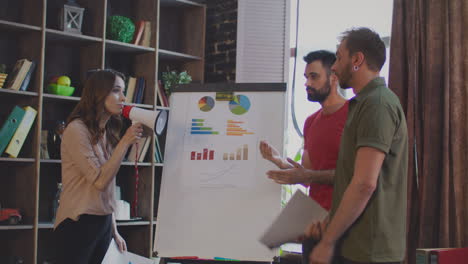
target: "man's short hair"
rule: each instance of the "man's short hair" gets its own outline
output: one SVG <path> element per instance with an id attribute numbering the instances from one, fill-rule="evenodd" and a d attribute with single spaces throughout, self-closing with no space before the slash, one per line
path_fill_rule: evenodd
<path id="1" fill-rule="evenodd" d="M 370 70 L 376 71 L 380 71 L 386 59 L 386 54 L 385 45 L 378 33 L 368 28 L 362 27 L 358 28 L 353 28 L 349 30 L 342 33 L 341 37 L 341 41 L 346 40 L 346 48 L 348 49 L 350 57 L 357 52 L 361 52 L 363 53 L 368 66 Z"/>
<path id="2" fill-rule="evenodd" d="M 335 63 L 336 59 L 336 55 L 333 53 L 329 51 L 325 50 L 316 50 L 318 51 L 313 51 L 309 53 L 305 56 L 303 58 L 307 65 L 315 61 L 321 61 L 321 62 L 323 66 L 326 70 L 328 75 L 332 74 L 331 73 L 331 68 L 334 63 Z"/>

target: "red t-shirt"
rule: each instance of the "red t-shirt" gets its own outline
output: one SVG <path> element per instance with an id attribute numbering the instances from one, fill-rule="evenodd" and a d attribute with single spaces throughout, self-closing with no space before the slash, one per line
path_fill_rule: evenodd
<path id="1" fill-rule="evenodd" d="M 304 127 L 304 149 L 308 151 L 312 171 L 313 170 L 328 170 L 335 169 L 338 156 L 341 137 L 347 117 L 348 111 L 348 101 L 342 107 L 335 112 L 327 115 L 323 114 L 321 109 L 306 119 Z M 327 210 L 330 210 L 332 199 L 333 185 L 312 183 L 309 187 L 309 196 L 318 202 L 321 206 Z"/>

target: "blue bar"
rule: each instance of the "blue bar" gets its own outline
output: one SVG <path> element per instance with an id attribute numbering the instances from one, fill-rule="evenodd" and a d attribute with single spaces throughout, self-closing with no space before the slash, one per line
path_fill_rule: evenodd
<path id="1" fill-rule="evenodd" d="M 219 132 L 211 131 L 191 131 L 191 134 L 219 134 Z"/>

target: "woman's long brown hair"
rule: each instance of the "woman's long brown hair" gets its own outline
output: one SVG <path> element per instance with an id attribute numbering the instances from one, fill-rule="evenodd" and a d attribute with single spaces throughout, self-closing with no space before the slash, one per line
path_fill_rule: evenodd
<path id="1" fill-rule="evenodd" d="M 70 115 L 67 121 L 67 125 L 71 122 L 76 119 L 82 120 L 88 129 L 91 135 L 91 140 L 92 144 L 96 144 L 103 136 L 105 130 L 107 142 L 114 148 L 120 140 L 120 133 L 122 126 L 122 121 L 121 116 L 112 115 L 106 125 L 104 130 L 101 130 L 99 126 L 101 120 L 107 110 L 105 108 L 105 99 L 111 92 L 114 86 L 115 80 L 118 77 L 125 81 L 125 77 L 122 73 L 108 69 L 97 70 L 92 73 L 86 81 L 84 87 L 81 98 L 79 102 Z"/>

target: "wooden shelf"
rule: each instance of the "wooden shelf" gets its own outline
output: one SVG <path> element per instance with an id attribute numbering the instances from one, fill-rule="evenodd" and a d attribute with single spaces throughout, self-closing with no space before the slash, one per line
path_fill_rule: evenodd
<path id="1" fill-rule="evenodd" d="M 130 221 L 126 222 L 128 221 L 117 221 L 117 226 L 141 226 L 150 225 L 150 222 L 148 221 L 133 221 L 135 222 Z"/>
<path id="2" fill-rule="evenodd" d="M 49 255 L 54 252 L 53 237 L 53 222 L 49 220 L 51 203 L 57 191 L 57 183 L 61 181 L 61 159 L 40 159 L 39 155 L 46 136 L 44 132 L 55 128 L 58 120 L 67 120 L 74 107 L 80 101 L 89 69 L 111 68 L 129 76 L 142 77 L 145 81 L 142 103 L 129 105 L 145 109 L 170 110 L 170 107 L 158 106 L 158 79 L 164 70 L 188 71 L 194 82 L 203 82 L 204 64 L 206 6 L 190 0 L 143 0 L 135 1 L 113 0 L 85 0 L 81 3 L 86 6 L 82 30 L 83 34 L 76 34 L 62 31 L 57 20 L 57 9 L 61 6 L 60 1 L 43 1 L 31 0 L 17 1 L 9 0 L 6 19 L 0 19 L 0 31 L 2 35 L 0 57 L 10 70 L 20 58 L 27 58 L 37 63 L 28 91 L 18 91 L 0 88 L 0 112 L 5 119 L 15 105 L 23 106 L 30 105 L 37 110 L 36 120 L 27 137 L 20 158 L 0 157 L 0 165 L 3 174 L 15 177 L 0 177 L 1 203 L 24 211 L 24 218 L 20 225 L 0 225 L 0 234 L 5 235 L 6 247 L 0 247 L 0 256 L 13 253 L 24 256 L 25 263 L 38 264 L 53 260 Z M 157 215 L 163 163 L 154 163 L 155 143 L 149 145 L 147 161 L 136 163 L 140 167 L 139 211 L 143 221 L 118 221 L 119 231 L 127 242 L 128 248 L 133 252 L 146 257 L 153 256 L 154 226 L 156 222 L 153 218 Z M 135 21 L 143 20 L 151 22 L 151 47 L 147 47 L 106 39 L 106 23 L 108 15 L 124 15 Z M 126 197 L 135 197 L 134 162 L 123 161 L 115 179 Z M 48 93 L 47 84 L 53 77 L 67 75 L 76 89 L 75 96 L 62 96 Z M 124 127 L 131 122 L 124 121 Z"/>
<path id="3" fill-rule="evenodd" d="M 38 96 L 38 94 L 37 92 L 23 91 L 18 91 L 4 88 L 0 88 L 0 93 L 10 94 L 10 95 L 27 96 Z"/>
<path id="4" fill-rule="evenodd" d="M 39 222 L 38 224 L 38 228 L 41 229 L 53 229 L 54 223 L 50 222 Z"/>
<path id="5" fill-rule="evenodd" d="M 43 163 L 50 163 L 61 164 L 61 160 L 53 159 L 41 159 L 40 162 Z"/>
<path id="6" fill-rule="evenodd" d="M 153 164 L 150 162 L 138 162 L 137 165 L 143 167 L 151 166 Z M 135 164 L 134 162 L 128 161 L 124 161 L 120 164 L 123 166 L 134 166 Z"/>
<path id="7" fill-rule="evenodd" d="M 26 163 L 31 163 L 35 162 L 35 159 L 33 158 L 12 158 L 4 157 L 0 157 L 0 162 L 9 162 Z"/>
<path id="8" fill-rule="evenodd" d="M 186 0 L 160 0 L 160 5 L 163 7 L 176 7 L 180 8 L 193 7 L 200 7 L 204 5 L 192 1 Z"/>
<path id="9" fill-rule="evenodd" d="M 26 230 L 33 229 L 33 225 L 0 225 L 0 230 Z"/>
<path id="10" fill-rule="evenodd" d="M 137 54 L 142 53 L 154 52 L 155 50 L 154 48 L 141 46 L 112 40 L 105 39 L 106 47 L 106 51 L 115 52 L 129 53 L 133 53 Z"/>
<path id="11" fill-rule="evenodd" d="M 63 96 L 51 94 L 45 93 L 43 95 L 44 99 L 58 100 L 71 101 L 79 101 L 80 99 L 80 97 L 70 96 Z"/>
<path id="12" fill-rule="evenodd" d="M 198 60 L 202 60 L 202 58 L 197 56 L 193 56 L 191 55 L 178 52 L 161 49 L 158 50 L 159 58 L 162 60 L 172 60 L 177 61 Z"/>
<path id="13" fill-rule="evenodd" d="M 46 41 L 55 42 L 65 42 L 68 44 L 82 45 L 87 43 L 90 44 L 102 42 L 102 38 L 100 38 L 84 35 L 61 31 L 53 29 L 46 29 Z"/>
<path id="14" fill-rule="evenodd" d="M 31 31 L 41 31 L 41 28 L 36 26 L 29 25 L 20 23 L 12 22 L 4 20 L 0 20 L 0 31 L 16 32 L 21 33 Z"/>

